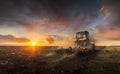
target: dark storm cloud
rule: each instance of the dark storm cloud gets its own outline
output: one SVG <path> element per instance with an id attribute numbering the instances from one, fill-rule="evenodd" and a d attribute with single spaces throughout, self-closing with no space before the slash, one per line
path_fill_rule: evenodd
<path id="1" fill-rule="evenodd" d="M 0 42 L 4 43 L 9 42 L 26 42 L 31 41 L 29 39 L 20 37 L 16 37 L 12 35 L 0 35 Z"/>
<path id="2" fill-rule="evenodd" d="M 101 11 L 105 16 L 105 22 L 97 27 L 98 38 L 99 37 L 106 39 L 115 40 L 120 40 L 120 32 L 119 34 L 120 30 L 120 1 L 118 0 L 104 0 L 103 5 L 102 9 L 101 7 Z"/>
<path id="3" fill-rule="evenodd" d="M 94 20 L 95 19 L 96 19 L 99 14 L 98 12 L 100 7 L 100 0 L 0 0 L 0 23 L 2 23 L 1 25 L 5 25 L 9 26 L 11 24 L 3 24 L 6 22 L 8 22 L 15 26 L 16 25 L 20 25 L 28 27 L 33 27 L 32 25 L 40 23 L 37 21 L 43 20 L 45 18 L 49 19 L 49 23 L 45 23 L 41 26 L 43 27 L 43 25 L 49 27 L 53 29 L 56 28 L 61 27 L 63 28 L 67 26 L 67 27 L 71 27 L 71 26 L 75 29 L 82 26 L 84 27 Z M 55 25 L 53 24 L 55 21 Z M 48 25 L 49 24 L 51 25 Z"/>

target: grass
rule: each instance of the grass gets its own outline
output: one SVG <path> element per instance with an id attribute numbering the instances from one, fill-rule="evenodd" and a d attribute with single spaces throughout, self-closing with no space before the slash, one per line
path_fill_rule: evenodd
<path id="1" fill-rule="evenodd" d="M 100 49 L 99 50 L 99 51 L 83 54 L 78 54 L 77 52 L 79 51 L 73 52 L 66 49 L 60 49 L 58 50 L 57 47 L 38 47 L 36 51 L 34 53 L 27 50 L 26 49 L 28 48 L 24 47 L 0 47 L 0 74 L 44 74 L 73 74 L 77 73 L 82 74 L 107 74 L 105 73 L 114 74 L 119 74 L 120 72 L 120 48 L 118 47 L 107 47 Z M 57 50 L 55 50 L 56 48 Z"/>

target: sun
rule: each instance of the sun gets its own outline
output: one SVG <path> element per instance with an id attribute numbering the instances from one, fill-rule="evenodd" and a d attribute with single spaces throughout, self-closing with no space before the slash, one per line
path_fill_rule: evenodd
<path id="1" fill-rule="evenodd" d="M 37 46 L 40 44 L 36 41 L 31 41 L 27 44 L 30 46 L 34 46 L 32 47 Z"/>
<path id="2" fill-rule="evenodd" d="M 31 46 L 36 46 L 36 44 L 37 43 L 33 42 L 32 41 Z"/>

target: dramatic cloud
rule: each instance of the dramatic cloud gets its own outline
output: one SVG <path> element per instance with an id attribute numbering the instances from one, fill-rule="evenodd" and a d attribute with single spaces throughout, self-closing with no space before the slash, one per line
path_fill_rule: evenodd
<path id="1" fill-rule="evenodd" d="M 10 26 L 14 26 L 18 27 L 18 25 L 20 25 L 24 27 L 26 27 L 26 29 L 32 29 L 34 31 L 40 32 L 44 32 L 45 29 L 47 32 L 54 33 L 57 29 L 58 33 L 62 31 L 65 32 L 77 30 L 82 29 L 86 29 L 87 25 L 88 25 L 94 21 L 94 20 L 98 18 L 99 14 L 100 2 L 99 0 L 98 1 L 94 0 L 90 1 L 91 0 L 16 0 L 18 1 L 12 0 L 1 0 L 0 3 L 0 7 L 3 7 L 1 8 L 0 9 L 0 25 L 3 25 L 8 27 Z"/>
<path id="2" fill-rule="evenodd" d="M 120 30 L 120 13 L 119 15 L 120 11 L 120 7 L 119 9 L 120 3 L 120 1 L 118 0 L 105 0 L 102 9 L 101 7 L 101 12 L 104 14 L 105 18 L 103 19 L 105 19 L 103 23 L 96 28 L 97 36 L 97 38 L 101 38 L 111 40 L 120 40 L 120 32 L 119 34 Z"/>
<path id="3" fill-rule="evenodd" d="M 0 42 L 4 43 L 9 42 L 15 42 L 20 43 L 18 42 L 22 43 L 30 41 L 30 40 L 26 38 L 16 37 L 12 35 L 0 35 Z"/>
<path id="4" fill-rule="evenodd" d="M 83 30 L 88 30 L 93 37 L 99 40 L 103 39 L 112 40 L 120 40 L 120 32 L 119 34 L 120 28 L 119 30 L 120 26 L 120 11 L 119 7 L 120 3 L 119 0 L 0 0 L 0 34 L 8 34 L 15 35 L 19 37 L 25 37 L 34 41 L 39 41 L 48 42 L 49 44 L 53 44 L 61 42 L 60 45 L 63 41 L 63 43 L 70 43 L 74 41 L 74 37 L 73 36 L 75 35 L 76 31 Z M 14 39 L 15 37 L 13 36 L 13 40 L 11 39 L 12 41 L 16 41 Z M 113 34 L 112 32 L 114 32 L 114 36 Z M 18 43 L 19 41 L 18 39 L 18 41 L 16 40 Z"/>

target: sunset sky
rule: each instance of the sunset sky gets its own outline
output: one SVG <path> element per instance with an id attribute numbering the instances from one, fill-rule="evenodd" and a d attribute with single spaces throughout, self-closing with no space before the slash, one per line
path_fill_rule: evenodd
<path id="1" fill-rule="evenodd" d="M 38 45 L 42 45 L 40 46 L 47 45 L 71 45 L 74 41 L 74 37 L 76 32 L 80 30 L 88 30 L 90 33 L 92 38 L 93 38 L 97 45 L 120 45 L 120 0 L 0 0 L 0 45 L 29 45 L 35 42 L 37 46 Z"/>

